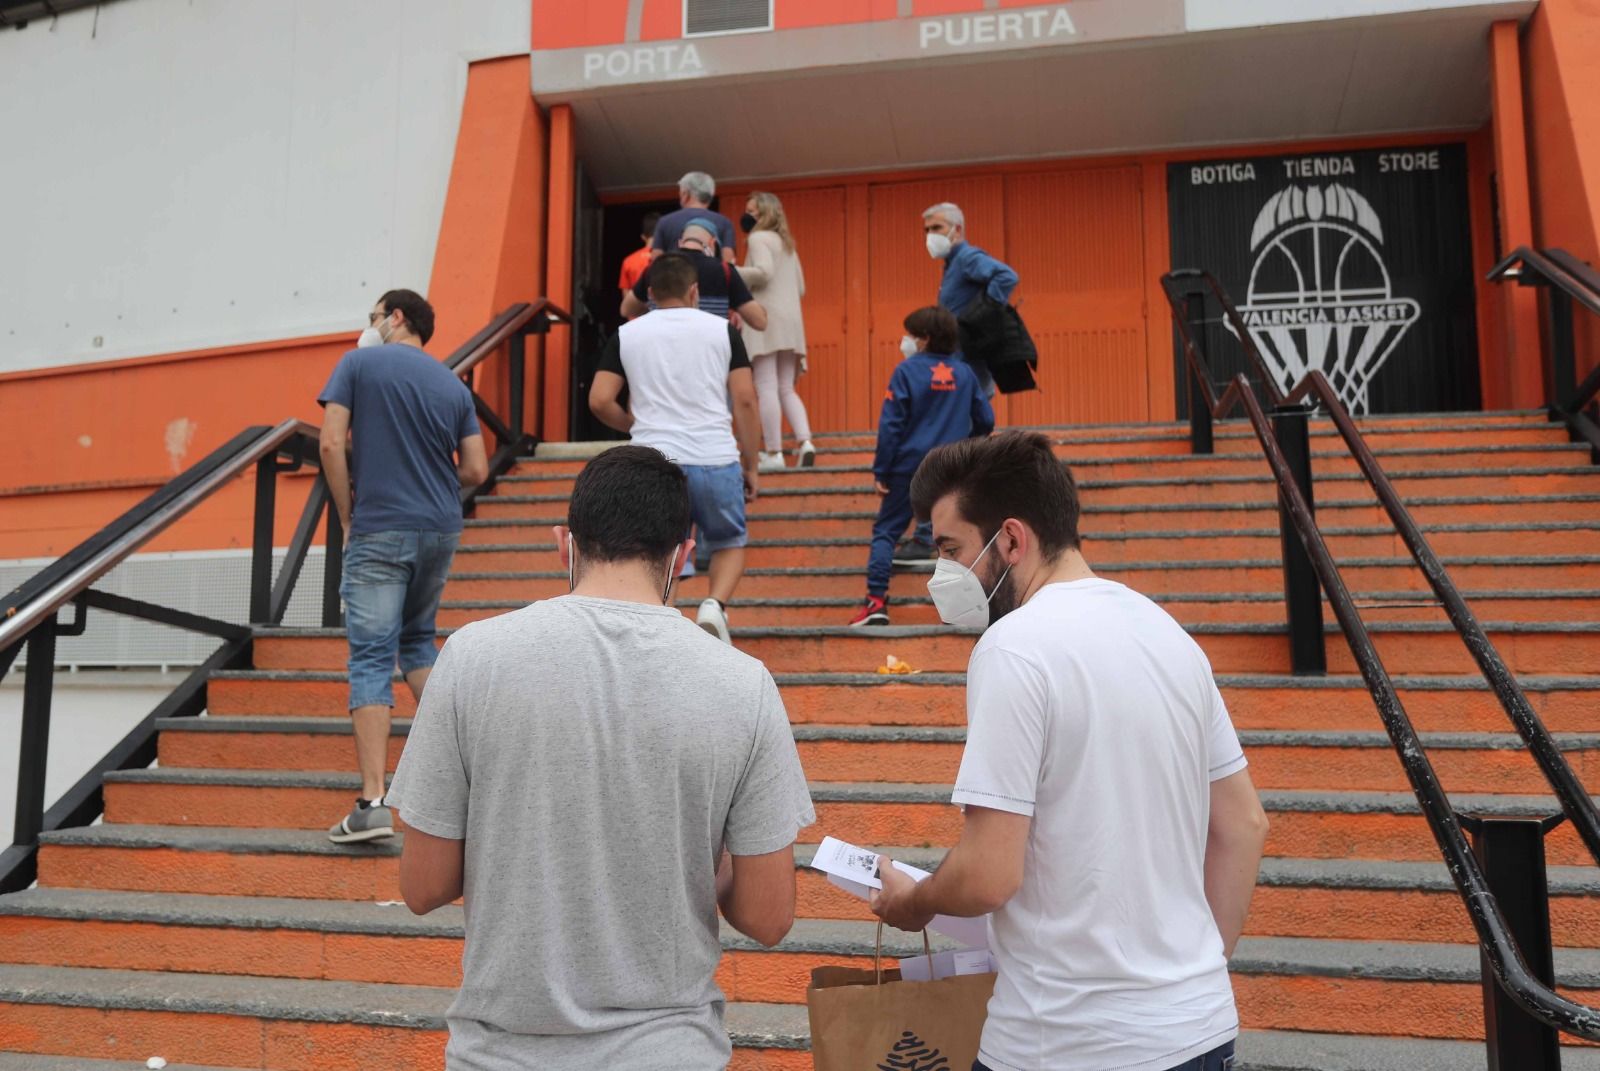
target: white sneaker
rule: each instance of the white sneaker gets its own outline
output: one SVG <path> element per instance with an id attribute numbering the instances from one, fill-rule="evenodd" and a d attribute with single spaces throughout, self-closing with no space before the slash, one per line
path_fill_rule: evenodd
<path id="1" fill-rule="evenodd" d="M 780 472 L 786 470 L 786 464 L 782 450 L 775 452 L 762 451 L 758 453 L 758 473 L 764 473 Z"/>
<path id="2" fill-rule="evenodd" d="M 697 615 L 696 622 L 699 627 L 723 642 L 731 644 L 726 613 L 716 600 L 708 598 L 701 603 Z"/>
<path id="3" fill-rule="evenodd" d="M 811 440 L 807 440 L 801 444 L 797 452 L 797 463 L 800 468 L 809 468 L 815 466 L 816 452 Z"/>

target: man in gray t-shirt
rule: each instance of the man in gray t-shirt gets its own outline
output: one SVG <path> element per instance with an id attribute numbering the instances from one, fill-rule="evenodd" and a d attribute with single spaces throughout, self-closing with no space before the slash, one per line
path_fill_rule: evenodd
<path id="1" fill-rule="evenodd" d="M 771 676 L 759 662 L 713 639 L 670 606 L 671 580 L 691 553 L 684 473 L 652 448 L 624 445 L 593 459 L 579 476 L 558 542 L 576 583 L 572 594 L 464 627 L 445 644 L 418 713 L 388 796 L 408 828 L 401 864 L 401 893 L 418 914 L 466 896 L 464 985 L 448 1014 L 450 1071 L 716 1069 L 727 1065 L 732 1047 L 722 1024 L 723 997 L 712 978 L 720 956 L 718 909 L 731 925 L 769 946 L 781 940 L 792 924 L 795 898 L 793 841 L 815 817 L 785 711 Z"/>

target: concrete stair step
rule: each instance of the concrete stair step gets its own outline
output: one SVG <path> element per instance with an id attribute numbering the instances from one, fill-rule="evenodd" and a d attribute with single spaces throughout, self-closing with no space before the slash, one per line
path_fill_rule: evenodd
<path id="1" fill-rule="evenodd" d="M 342 771 L 350 767 L 354 755 L 350 723 L 343 719 L 205 717 L 168 719 L 158 723 L 160 767 L 221 770 Z M 954 781 L 966 735 L 962 727 L 897 727 L 800 724 L 793 729 L 800 758 L 807 775 L 816 780 Z M 1322 788 L 1331 790 L 1406 791 L 1408 786 L 1387 734 L 1377 731 L 1319 731 L 1241 730 L 1257 788 Z M 1446 789 L 1468 793 L 1538 794 L 1548 785 L 1514 732 L 1495 733 L 1424 733 L 1422 739 Z M 1559 734 L 1557 740 L 1580 779 L 1600 776 L 1600 734 Z M 394 770 L 412 722 L 396 718 L 390 731 L 389 770 Z"/>
<path id="2" fill-rule="evenodd" d="M 1600 621 L 1600 591 L 1565 590 L 1545 591 L 1462 591 L 1473 611 L 1483 618 L 1501 621 Z M 1241 593 L 1162 593 L 1151 597 L 1182 624 L 1214 622 L 1275 624 L 1285 622 L 1286 609 L 1282 593 L 1264 592 Z M 850 620 L 861 607 L 860 593 L 855 597 L 794 597 L 737 600 L 740 624 L 749 627 L 837 626 Z M 1423 591 L 1364 592 L 1357 600 L 1364 618 L 1374 621 L 1446 621 L 1446 615 L 1436 599 Z M 440 627 L 454 629 L 471 622 L 521 608 L 534 600 L 514 599 L 446 599 L 441 602 L 437 619 Z M 893 599 L 889 610 L 894 624 L 931 626 L 940 623 L 929 597 L 912 595 Z M 701 602 L 693 597 L 676 601 L 681 612 L 692 618 Z M 1325 620 L 1333 617 L 1325 602 Z"/>
<path id="3" fill-rule="evenodd" d="M 1172 559 L 1093 563 L 1097 574 L 1128 585 L 1156 600 L 1169 595 L 1281 594 L 1283 585 L 1282 556 L 1238 559 L 1199 557 L 1192 553 Z M 1542 554 L 1534 555 L 1441 555 L 1442 561 L 1461 590 L 1586 591 L 1600 589 L 1600 556 L 1589 554 Z M 865 556 L 858 562 L 808 567 L 756 567 L 745 572 L 732 605 L 736 612 L 741 600 L 781 598 L 861 599 L 865 590 Z M 473 570 L 469 554 L 460 557 L 444 592 L 449 599 L 533 600 L 564 595 L 570 590 L 566 571 L 544 568 L 550 562 L 541 555 L 520 556 L 513 569 Z M 1347 586 L 1359 597 L 1367 592 L 1414 592 L 1431 596 L 1422 572 L 1410 557 L 1388 555 L 1376 557 L 1342 557 L 1337 561 Z M 925 597 L 930 565 L 897 567 L 889 590 L 890 600 Z M 708 594 L 708 578 L 700 576 L 680 580 L 675 589 L 683 600 L 700 600 Z"/>
<path id="4" fill-rule="evenodd" d="M 923 673 L 899 677 L 870 673 L 776 674 L 790 720 L 796 723 L 965 726 L 964 673 Z M 1368 689 L 1359 677 L 1338 674 L 1317 678 L 1284 675 L 1222 674 L 1216 678 L 1238 729 L 1362 730 L 1379 725 Z M 341 671 L 252 671 L 227 671 L 214 675 L 208 686 L 209 709 L 216 715 L 249 717 L 274 716 L 344 719 L 348 695 L 347 676 Z M 1510 725 L 1495 696 L 1480 676 L 1398 676 L 1394 678 L 1407 712 L 1421 731 L 1505 731 Z M 1549 729 L 1560 732 L 1600 732 L 1600 676 L 1519 676 L 1520 686 Z M 396 690 L 397 715 L 410 717 L 415 707 L 404 687 Z"/>
<path id="5" fill-rule="evenodd" d="M 356 774 L 344 772 L 152 768 L 108 773 L 105 788 L 107 824 L 322 830 L 347 811 L 360 786 Z M 1263 789 L 1261 798 L 1274 819 L 1267 848 L 1270 854 L 1301 857 L 1430 860 L 1438 851 L 1410 792 L 1356 791 L 1333 789 Z M 818 823 L 800 833 L 800 842 L 814 843 L 827 833 L 857 843 L 952 844 L 960 832 L 960 811 L 949 805 L 950 784 L 924 780 L 897 782 L 810 782 Z M 1547 795 L 1452 793 L 1460 810 L 1493 814 L 1544 815 L 1559 810 Z M 1547 840 L 1548 860 L 1561 865 L 1581 865 L 1587 857 L 1571 827 L 1563 824 Z M 1374 748 L 1373 757 L 1388 754 Z"/>
<path id="6" fill-rule="evenodd" d="M 38 889 L 0 899 L 0 963 L 432 986 L 459 987 L 464 920 L 459 906 L 447 906 L 419 919 L 401 904 L 52 889 Z M 769 950 L 722 924 L 723 957 L 716 978 L 728 1000 L 749 1003 L 787 1003 L 803 996 L 812 968 L 823 966 L 871 967 L 875 951 L 875 922 L 804 918 L 797 921 L 783 942 Z M 923 954 L 920 937 L 885 929 L 882 952 L 891 967 L 900 956 Z M 937 950 L 958 946 L 940 937 L 932 943 Z"/>
<path id="7" fill-rule="evenodd" d="M 1600 470 L 1574 460 L 1571 464 L 1444 468 L 1394 467 L 1388 474 L 1401 496 L 1449 496 L 1594 494 L 1600 487 Z M 1083 480 L 1079 486 L 1086 516 L 1105 506 L 1173 502 L 1201 505 L 1214 501 L 1269 503 L 1276 500 L 1276 486 L 1263 462 L 1258 472 L 1242 475 L 1181 476 Z M 769 479 L 749 511 L 754 516 L 773 513 L 876 509 L 878 496 L 871 490 L 871 473 L 864 468 L 839 469 L 812 468 Z M 570 497 L 573 476 L 548 473 L 508 485 L 480 507 L 480 516 L 493 517 L 502 506 L 535 506 L 545 509 Z M 1348 498 L 1367 494 L 1365 477 L 1354 471 L 1314 472 L 1316 498 Z"/>
<path id="8" fill-rule="evenodd" d="M 1262 558 L 1281 554 L 1281 533 L 1274 527 L 1242 530 L 1202 528 L 1187 531 L 1113 532 L 1085 538 L 1084 553 L 1097 567 L 1113 563 L 1137 563 L 1185 556 L 1201 545 L 1212 558 Z M 1487 552 L 1505 555 L 1585 554 L 1600 543 L 1600 522 L 1590 521 L 1476 523 L 1435 526 L 1425 533 L 1436 555 L 1468 555 Z M 749 568 L 797 568 L 818 567 L 858 561 L 864 571 L 870 549 L 869 526 L 865 525 L 849 536 L 754 535 L 745 549 Z M 455 567 L 468 572 L 501 571 L 526 568 L 530 562 L 557 562 L 558 550 L 547 530 L 511 530 L 509 535 L 536 536 L 532 542 L 517 542 L 500 529 L 468 528 L 456 553 Z M 1391 526 L 1333 527 L 1322 530 L 1336 559 L 1407 555 L 1407 547 Z"/>
<path id="9" fill-rule="evenodd" d="M 56 1056 L 8 1052 L 0 1052 L 0 1071 L 128 1071 L 148 1068 L 147 1058 L 130 1060 L 122 1059 L 100 1060 L 74 1056 Z M 245 1071 L 247 1069 L 211 1067 L 169 1061 L 164 1066 L 167 1071 Z"/>
<path id="10" fill-rule="evenodd" d="M 400 1071 L 434 1071 L 441 1066 L 446 1030 L 444 1014 L 455 994 L 451 988 L 142 971 L 20 966 L 0 969 L 0 1036 L 14 1035 L 13 1048 L 37 1048 L 53 1054 L 109 1059 L 131 1050 L 137 1052 L 173 1051 L 176 1039 L 189 1059 L 218 1064 L 246 1057 L 253 1066 L 289 1071 L 358 1071 L 378 1067 Z M 809 1066 L 805 1009 L 800 1005 L 732 1005 L 727 1008 L 726 1024 L 737 1047 L 732 1069 L 795 1071 Z"/>
<path id="11" fill-rule="evenodd" d="M 1092 541 L 1111 533 L 1208 529 L 1231 531 L 1258 529 L 1278 530 L 1279 512 L 1272 502 L 1197 505 L 1182 503 L 1100 508 L 1082 520 L 1082 535 Z M 1600 505 L 1600 496 L 1591 495 L 1531 496 L 1447 496 L 1414 499 L 1406 504 L 1413 518 L 1424 527 L 1499 522 L 1512 518 L 1528 524 L 1591 523 Z M 870 530 L 877 511 L 863 509 L 816 513 L 790 512 L 750 516 L 752 536 L 795 538 L 858 537 Z M 486 542 L 537 542 L 547 539 L 553 526 L 565 523 L 564 502 L 541 507 L 531 506 L 491 510 L 465 522 L 464 536 L 470 543 L 479 532 L 499 532 L 499 537 L 478 540 Z M 1374 500 L 1317 501 L 1318 521 L 1329 527 L 1390 527 L 1389 517 Z"/>
<path id="12" fill-rule="evenodd" d="M 763 662 L 774 674 L 873 670 L 892 655 L 924 672 L 962 672 L 965 668 L 977 635 L 939 627 L 899 626 L 857 629 L 844 627 L 742 628 L 735 605 L 730 614 L 735 647 Z M 1600 662 L 1600 622 L 1483 622 L 1485 630 L 1513 672 L 1533 674 L 1581 674 Z M 1371 622 L 1368 629 L 1386 665 L 1421 674 L 1464 674 L 1476 671 L 1476 664 L 1452 627 L 1440 622 Z M 1197 623 L 1186 627 L 1219 673 L 1287 673 L 1290 668 L 1286 626 L 1274 624 Z M 254 644 L 255 667 L 263 669 L 337 669 L 346 665 L 347 649 L 342 631 L 280 629 L 260 634 Z M 1357 667 L 1334 622 L 1326 623 L 1328 672 L 1353 673 Z"/>
<path id="13" fill-rule="evenodd" d="M 1154 479 L 1204 480 L 1216 477 L 1260 475 L 1270 471 L 1259 449 L 1200 455 L 1170 449 L 1153 453 L 1140 450 L 1110 450 L 1098 445 L 1057 444 L 1056 455 L 1073 468 L 1075 476 L 1086 484 L 1139 478 Z M 1588 446 L 1555 441 L 1532 443 L 1403 446 L 1386 450 L 1379 458 L 1384 467 L 1408 470 L 1477 468 L 1484 469 L 1587 463 Z M 863 450 L 821 455 L 810 469 L 795 466 L 761 475 L 775 487 L 816 486 L 871 471 L 872 453 Z M 573 460 L 539 463 L 504 478 L 501 484 L 509 493 L 522 486 L 570 480 L 584 463 Z M 1346 448 L 1330 441 L 1313 444 L 1312 467 L 1313 475 L 1355 473 L 1359 466 Z"/>

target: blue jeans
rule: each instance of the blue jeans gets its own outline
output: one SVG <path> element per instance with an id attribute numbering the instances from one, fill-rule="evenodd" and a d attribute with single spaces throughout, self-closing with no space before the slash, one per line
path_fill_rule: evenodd
<path id="1" fill-rule="evenodd" d="M 877 517 L 873 526 L 867 576 L 868 595 L 885 598 L 889 588 L 893 566 L 893 556 L 897 541 L 905 531 L 913 516 L 910 494 L 911 475 L 890 475 L 884 485 L 889 488 L 889 494 L 882 496 Z"/>
<path id="2" fill-rule="evenodd" d="M 352 536 L 345 552 L 341 591 L 345 603 L 349 654 L 350 709 L 365 706 L 393 706 L 392 679 L 397 663 L 402 673 L 431 667 L 437 659 L 435 616 L 459 537 L 457 533 L 394 530 Z"/>
<path id="3" fill-rule="evenodd" d="M 722 466 L 682 465 L 687 478 L 692 523 L 699 533 L 699 545 L 712 553 L 727 549 L 745 546 L 748 538 L 746 521 L 743 476 L 740 464 L 735 462 Z"/>
<path id="4" fill-rule="evenodd" d="M 1235 1041 L 1228 1041 L 1222 1045 L 1200 1056 L 1170 1068 L 1169 1071 L 1230 1071 L 1234 1063 Z M 975 1061 L 972 1071 L 991 1071 L 980 1061 Z"/>

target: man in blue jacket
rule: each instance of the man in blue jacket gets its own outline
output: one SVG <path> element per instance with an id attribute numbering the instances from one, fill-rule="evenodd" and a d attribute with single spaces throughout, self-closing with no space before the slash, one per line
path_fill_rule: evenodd
<path id="1" fill-rule="evenodd" d="M 895 556 L 895 541 L 904 533 L 913 516 L 910 494 L 911 479 L 925 456 L 937 446 L 974 436 L 986 436 L 994 429 L 994 412 L 972 369 L 954 355 L 960 346 L 955 316 L 941 307 L 925 307 L 910 314 L 904 321 L 905 336 L 900 343 L 905 359 L 894 370 L 882 407 L 873 469 L 876 491 L 883 497 L 873 530 L 868 569 L 868 595 L 851 626 L 888 625 L 887 594 Z"/>

